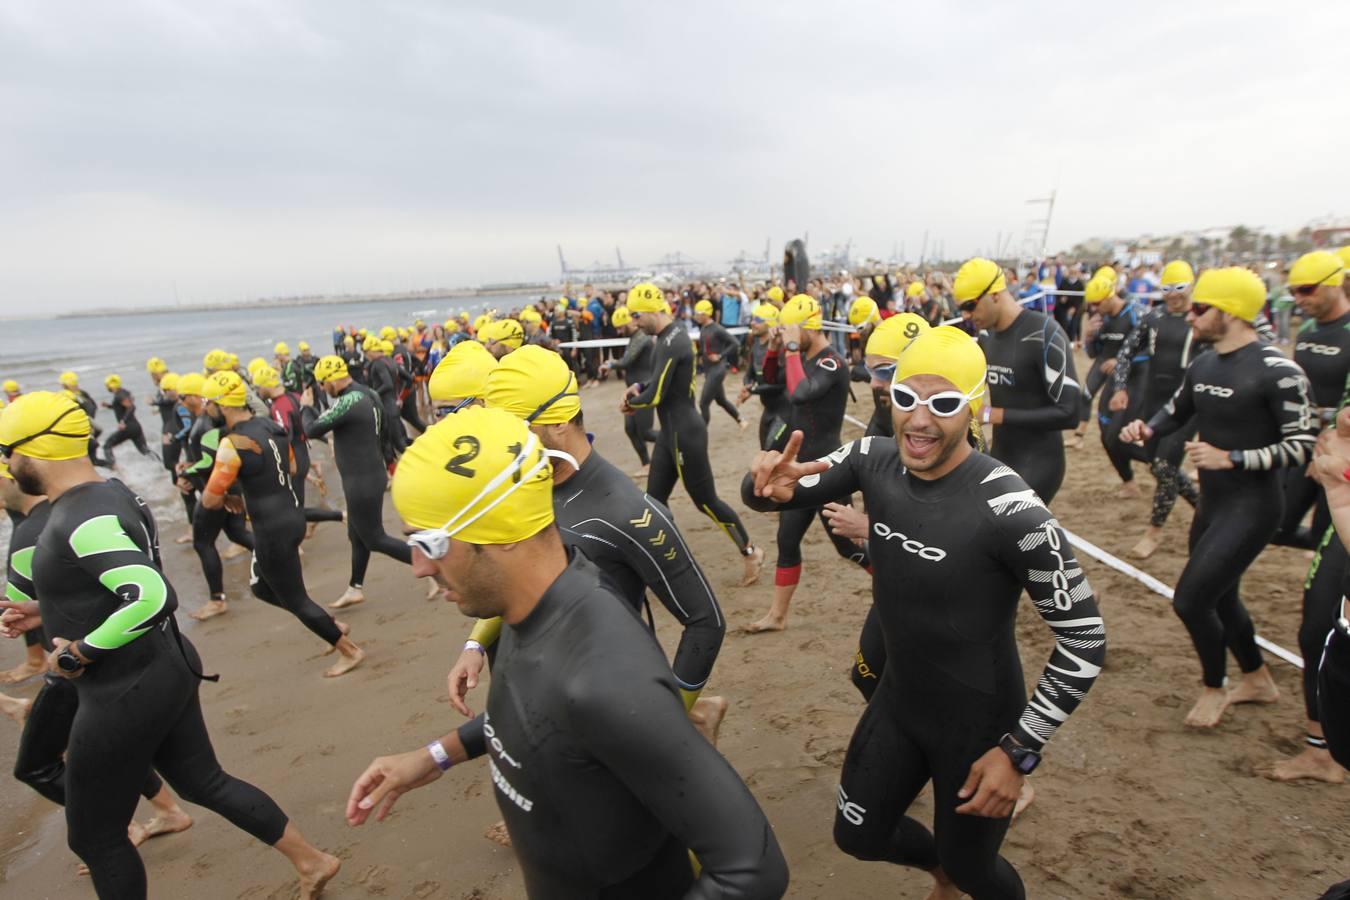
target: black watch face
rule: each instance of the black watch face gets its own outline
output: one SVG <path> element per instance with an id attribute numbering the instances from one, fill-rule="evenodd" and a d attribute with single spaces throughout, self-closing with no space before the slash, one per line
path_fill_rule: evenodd
<path id="1" fill-rule="evenodd" d="M 58 657 L 58 667 L 67 672 L 72 672 L 78 670 L 81 666 L 81 662 L 67 651 Z"/>
<path id="2" fill-rule="evenodd" d="M 1022 753 L 1018 762 L 1017 767 L 1022 774 L 1029 774 L 1035 770 L 1039 763 L 1039 757 L 1032 753 Z"/>

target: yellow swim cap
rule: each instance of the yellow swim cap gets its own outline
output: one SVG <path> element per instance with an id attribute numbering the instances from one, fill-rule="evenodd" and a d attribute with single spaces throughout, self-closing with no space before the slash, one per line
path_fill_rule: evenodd
<path id="1" fill-rule="evenodd" d="M 104 383 L 107 388 L 115 390 L 121 388 L 122 382 L 119 375 L 115 374 L 111 374 L 106 377 Z"/>
<path id="2" fill-rule="evenodd" d="M 178 383 L 178 391 L 180 396 L 185 395 L 202 396 L 205 388 L 205 377 L 199 373 L 192 372 L 181 376 Z"/>
<path id="3" fill-rule="evenodd" d="M 522 323 L 538 323 L 542 321 L 542 316 L 534 307 L 526 307 L 519 313 L 518 320 Z"/>
<path id="4" fill-rule="evenodd" d="M 848 323 L 856 327 L 861 327 L 871 322 L 879 321 L 880 317 L 878 307 L 875 301 L 867 296 L 860 296 L 855 299 L 850 307 L 848 315 Z"/>
<path id="5" fill-rule="evenodd" d="M 1341 260 L 1343 268 L 1350 269 L 1350 245 L 1347 245 L 1339 248 L 1336 252 L 1337 257 Z"/>
<path id="6" fill-rule="evenodd" d="M 346 335 L 343 339 L 344 346 L 354 348 L 355 346 L 355 338 L 351 335 Z"/>
<path id="7" fill-rule="evenodd" d="M 459 331 L 460 327 L 459 323 L 455 319 L 445 321 L 444 328 L 447 334 L 456 333 Z"/>
<path id="8" fill-rule="evenodd" d="M 767 324 L 774 325 L 778 323 L 780 316 L 780 312 L 779 308 L 770 303 L 760 303 L 753 309 L 752 314 L 753 318 Z"/>
<path id="9" fill-rule="evenodd" d="M 392 341 L 396 336 L 396 329 L 392 326 L 387 325 L 380 328 L 379 335 L 380 339 Z"/>
<path id="10" fill-rule="evenodd" d="M 314 374 L 316 381 L 324 383 L 337 379 L 349 377 L 347 365 L 341 357 L 334 355 L 328 355 L 321 358 L 315 365 Z"/>
<path id="11" fill-rule="evenodd" d="M 280 387 L 280 379 L 279 374 L 274 368 L 269 365 L 264 365 L 251 373 L 254 385 L 258 387 L 273 388 Z"/>
<path id="12" fill-rule="evenodd" d="M 561 297 L 558 301 L 557 308 L 564 310 L 569 309 L 570 305 L 570 300 L 566 297 Z"/>
<path id="13" fill-rule="evenodd" d="M 455 539 L 477 545 L 513 544 L 534 536 L 554 521 L 550 459 L 537 436 L 531 433 L 523 421 L 503 410 L 472 406 L 439 421 L 416 439 L 401 458 L 391 486 L 392 500 L 402 519 L 415 529 L 441 529 Z"/>
<path id="14" fill-rule="evenodd" d="M 865 355 L 874 355 L 896 360 L 916 337 L 931 330 L 931 326 L 920 316 L 914 313 L 905 312 L 885 319 L 877 327 L 870 337 L 865 349 Z"/>
<path id="15" fill-rule="evenodd" d="M 19 396 L 0 413 L 0 445 L 8 448 L 8 452 L 43 460 L 56 461 L 76 459 L 86 456 L 91 429 L 91 424 L 83 409 L 66 393 L 34 392 Z"/>
<path id="16" fill-rule="evenodd" d="M 170 372 L 165 372 L 161 377 L 159 386 L 162 391 L 177 391 L 180 379 L 176 373 Z"/>
<path id="17" fill-rule="evenodd" d="M 219 349 L 212 349 L 203 357 L 203 368 L 208 373 L 227 367 L 227 357 L 224 351 Z"/>
<path id="18" fill-rule="evenodd" d="M 398 327 L 396 331 L 399 339 L 406 339 L 409 335 L 409 329 L 405 327 Z"/>
<path id="19" fill-rule="evenodd" d="M 483 313 L 474 319 L 473 325 L 473 329 L 476 334 L 481 332 L 489 324 L 493 321 L 492 313 Z"/>
<path id="20" fill-rule="evenodd" d="M 381 351 L 387 354 L 392 354 L 394 351 L 394 342 L 384 339 L 379 342 Z"/>
<path id="21" fill-rule="evenodd" d="M 72 371 L 66 371 L 61 374 L 59 378 L 59 383 L 64 387 L 73 389 L 78 388 L 79 382 L 77 374 Z"/>
<path id="22" fill-rule="evenodd" d="M 939 326 L 917 336 L 897 359 L 897 368 L 893 379 L 896 384 L 917 375 L 935 375 L 945 378 L 959 390 L 971 397 L 970 404 L 974 423 L 978 423 L 986 392 L 986 360 L 977 340 L 954 326 Z"/>
<path id="23" fill-rule="evenodd" d="M 924 282 L 916 280 L 910 282 L 906 288 L 905 295 L 908 299 L 913 299 L 923 295 L 926 290 Z"/>
<path id="24" fill-rule="evenodd" d="M 273 349 L 274 355 L 278 356 L 285 355 L 289 355 L 291 351 L 288 345 L 284 342 L 278 342 Z"/>
<path id="25" fill-rule="evenodd" d="M 1194 283 L 1195 277 L 1192 267 L 1187 261 L 1177 259 L 1167 263 L 1161 273 L 1160 282 L 1164 285 L 1186 285 Z"/>
<path id="26" fill-rule="evenodd" d="M 1094 276 L 1085 287 L 1085 301 L 1089 304 L 1095 304 L 1103 301 L 1115 293 L 1116 287 L 1114 280 Z"/>
<path id="27" fill-rule="evenodd" d="M 20 385 L 14 379 L 6 379 L 0 387 L 4 392 L 12 394 L 20 392 Z"/>
<path id="28" fill-rule="evenodd" d="M 632 320 L 632 315 L 626 306 L 618 306 L 611 312 L 611 324 L 615 327 L 621 327 L 630 324 Z"/>
<path id="29" fill-rule="evenodd" d="M 261 357 L 255 357 L 248 362 L 246 370 L 252 378 L 255 372 L 263 367 L 269 366 L 268 361 Z"/>
<path id="30" fill-rule="evenodd" d="M 710 300 L 705 299 L 699 301 L 695 304 L 694 311 L 696 314 L 705 315 L 712 317 L 714 313 L 714 307 Z"/>
<path id="31" fill-rule="evenodd" d="M 523 328 L 519 322 L 513 319 L 502 319 L 490 323 L 479 337 L 486 343 L 500 343 L 514 350 L 519 349 L 523 343 L 524 337 Z"/>
<path id="32" fill-rule="evenodd" d="M 305 341 L 299 341 L 297 347 L 300 352 L 307 352 L 311 349 L 309 344 Z"/>
<path id="33" fill-rule="evenodd" d="M 629 290 L 626 304 L 631 313 L 669 313 L 670 309 L 660 288 L 650 283 L 640 283 Z"/>
<path id="34" fill-rule="evenodd" d="M 1108 278 L 1114 285 L 1118 280 L 1118 275 L 1115 269 L 1108 265 L 1104 265 L 1095 271 L 1092 278 L 1104 277 Z"/>
<path id="35" fill-rule="evenodd" d="M 1254 321 L 1264 305 L 1267 296 L 1264 284 L 1258 276 L 1241 266 L 1207 270 L 1198 277 L 1193 293 L 1193 302 L 1215 307 L 1249 323 Z"/>
<path id="36" fill-rule="evenodd" d="M 766 290 L 765 294 L 766 300 L 776 303 L 783 303 L 785 295 L 783 288 L 777 285 L 772 285 Z"/>
<path id="37" fill-rule="evenodd" d="M 237 354 L 230 352 L 225 353 L 226 361 L 226 365 L 231 369 L 237 369 L 239 365 L 239 358 Z"/>
<path id="38" fill-rule="evenodd" d="M 247 390 L 241 377 L 235 372 L 219 372 L 213 374 L 205 380 L 205 384 L 202 396 L 206 401 L 215 402 L 222 407 L 241 408 L 247 403 Z"/>
<path id="39" fill-rule="evenodd" d="M 482 398 L 485 394 L 488 376 L 498 365 L 497 361 L 483 345 L 475 341 L 462 341 L 454 346 L 437 365 L 428 382 L 428 394 L 434 403 L 447 404 L 472 398 Z"/>
<path id="40" fill-rule="evenodd" d="M 151 374 L 159 374 L 167 371 L 167 364 L 160 358 L 156 357 L 152 357 L 147 360 L 146 365 L 147 372 Z"/>
<path id="41" fill-rule="evenodd" d="M 800 325 L 803 329 L 816 330 L 821 329 L 822 314 L 820 306 L 816 299 L 806 294 L 796 294 L 788 301 L 781 310 L 779 316 L 779 323 L 783 325 Z"/>
<path id="42" fill-rule="evenodd" d="M 1312 285 L 1325 285 L 1340 286 L 1344 281 L 1344 266 L 1340 258 L 1334 253 L 1324 250 L 1317 250 L 1305 254 L 1298 258 L 1291 268 L 1288 280 L 1289 286 Z"/>
<path id="43" fill-rule="evenodd" d="M 1007 290 L 1006 280 L 1002 268 L 996 263 L 990 260 L 976 257 L 966 261 L 959 269 L 953 282 L 953 296 L 957 303 L 962 303 Z"/>
<path id="44" fill-rule="evenodd" d="M 531 424 L 548 425 L 570 422 L 582 410 L 577 380 L 560 355 L 537 345 L 530 345 L 504 357 L 488 377 L 484 398 L 487 406 L 507 411 Z"/>

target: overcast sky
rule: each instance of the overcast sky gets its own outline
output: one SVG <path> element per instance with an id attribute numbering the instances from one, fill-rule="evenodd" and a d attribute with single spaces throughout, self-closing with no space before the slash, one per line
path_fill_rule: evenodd
<path id="1" fill-rule="evenodd" d="M 813 251 L 852 239 L 857 252 L 886 258 L 899 243 L 915 259 L 926 228 L 951 258 L 989 249 L 1000 231 L 1020 239 L 1037 210 L 1024 202 L 1059 187 L 1050 246 L 1066 248 L 1082 238 L 1238 224 L 1286 229 L 1327 213 L 1350 214 L 1348 2 L 1064 3 L 1042 2 L 877 2 L 489 3 L 242 0 L 238 2 L 0 0 L 0 312 L 173 302 L 283 295 L 403 289 L 557 277 L 557 243 L 573 265 L 612 260 L 616 243 L 629 263 L 648 264 L 669 250 L 716 262 L 809 232 Z"/>

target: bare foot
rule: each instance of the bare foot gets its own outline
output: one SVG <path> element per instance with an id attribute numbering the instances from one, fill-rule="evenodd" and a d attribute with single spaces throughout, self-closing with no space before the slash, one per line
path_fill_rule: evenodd
<path id="1" fill-rule="evenodd" d="M 743 627 L 743 632 L 747 634 L 754 634 L 785 631 L 786 627 L 785 617 L 778 617 L 770 613 L 759 620 Z"/>
<path id="2" fill-rule="evenodd" d="M 493 842 L 507 848 L 512 847 L 512 842 L 508 831 L 504 821 L 500 821 L 486 828 L 484 833 L 484 837 Z"/>
<path id="3" fill-rule="evenodd" d="M 303 540 L 310 540 L 316 532 L 318 522 L 307 522 Z"/>
<path id="4" fill-rule="evenodd" d="M 1243 675 L 1235 686 L 1228 691 L 1229 704 L 1254 703 L 1267 704 L 1276 702 L 1280 694 L 1267 667 L 1263 665 L 1261 668 Z"/>
<path id="5" fill-rule="evenodd" d="M 329 608 L 334 609 L 340 609 L 359 604 L 365 602 L 365 596 L 361 589 L 349 586 L 341 597 L 333 603 L 329 604 Z"/>
<path id="6" fill-rule="evenodd" d="M 189 531 L 175 538 L 175 543 L 180 545 L 192 543 L 193 537 L 191 531 Z"/>
<path id="7" fill-rule="evenodd" d="M 0 684 L 13 684 L 21 682 L 41 673 L 45 667 L 41 661 L 36 663 L 27 660 L 13 668 L 0 673 Z"/>
<path id="8" fill-rule="evenodd" d="M 230 544 L 223 553 L 220 554 L 222 561 L 228 561 L 237 558 L 250 552 L 247 548 L 237 544 Z"/>
<path id="9" fill-rule="evenodd" d="M 324 678 L 332 678 L 341 676 L 357 667 L 365 657 L 365 652 L 345 637 L 336 645 L 341 658 L 324 672 Z"/>
<path id="10" fill-rule="evenodd" d="M 1132 480 L 1123 483 L 1117 493 L 1117 497 L 1124 499 L 1138 499 L 1143 495 L 1136 481 Z"/>
<path id="11" fill-rule="evenodd" d="M 1199 699 L 1187 715 L 1185 719 L 1185 724 L 1192 727 L 1211 728 L 1218 724 L 1231 701 L 1228 690 L 1222 688 L 1204 688 Z"/>
<path id="12" fill-rule="evenodd" d="M 935 885 L 925 900 L 960 900 L 964 896 L 960 889 L 951 880 L 940 867 L 929 873 L 935 878 Z"/>
<path id="13" fill-rule="evenodd" d="M 20 725 L 24 723 L 31 709 L 32 701 L 27 699 L 11 697 L 0 693 L 0 713 L 11 719 Z"/>
<path id="14" fill-rule="evenodd" d="M 1029 779 L 1024 779 L 1023 784 L 1012 814 L 1012 820 L 1016 820 L 1018 816 L 1024 812 L 1034 801 L 1036 793 Z"/>
<path id="15" fill-rule="evenodd" d="M 1302 752 L 1290 758 L 1278 761 L 1262 774 L 1273 780 L 1287 782 L 1305 779 L 1321 781 L 1332 784 L 1341 784 L 1345 782 L 1346 770 L 1333 759 L 1327 749 L 1306 747 Z"/>
<path id="16" fill-rule="evenodd" d="M 428 581 L 428 591 L 425 599 L 429 601 L 437 599 L 441 595 L 442 591 L 440 586 L 434 578 L 430 578 Z"/>
<path id="17" fill-rule="evenodd" d="M 337 858 L 325 853 L 321 853 L 321 862 L 300 872 L 300 887 L 299 900 L 316 900 L 322 893 L 326 885 L 340 871 L 341 861 Z"/>
<path id="18" fill-rule="evenodd" d="M 646 479 L 649 475 L 650 467 L 649 465 L 645 465 L 630 475 L 635 479 Z"/>
<path id="19" fill-rule="evenodd" d="M 712 745 L 716 746 L 720 727 L 729 707 L 729 703 L 724 697 L 718 696 L 711 697 L 700 697 L 689 712 L 689 717 L 697 729 Z"/>
<path id="20" fill-rule="evenodd" d="M 349 624 L 338 620 L 334 620 L 336 625 L 341 633 L 344 637 L 350 634 L 351 628 Z M 330 645 L 320 654 L 324 657 L 336 652 L 336 645 Z"/>
<path id="21" fill-rule="evenodd" d="M 1134 558 L 1142 560 L 1147 559 L 1159 548 L 1160 541 L 1152 535 L 1147 533 L 1129 550 L 1129 555 Z"/>
<path id="22" fill-rule="evenodd" d="M 738 425 L 741 432 L 743 433 L 749 428 L 749 424 L 748 419 L 742 418 L 738 420 Z"/>
<path id="23" fill-rule="evenodd" d="M 759 548 L 754 548 L 751 554 L 743 556 L 744 571 L 740 586 L 749 586 L 758 582 L 764 563 L 764 551 Z"/>
<path id="24" fill-rule="evenodd" d="M 227 612 L 228 608 L 225 599 L 212 599 L 195 612 L 189 614 L 189 617 L 198 621 L 205 621 Z"/>
<path id="25" fill-rule="evenodd" d="M 159 813 L 143 823 L 132 822 L 128 829 L 128 835 L 134 847 L 138 847 L 147 840 L 158 836 L 185 831 L 192 826 L 193 821 L 189 815 L 179 807 L 174 810 Z"/>
<path id="26" fill-rule="evenodd" d="M 1085 435 L 1079 434 L 1075 432 L 1072 437 L 1065 440 L 1065 447 L 1069 449 L 1081 449 L 1084 445 Z"/>

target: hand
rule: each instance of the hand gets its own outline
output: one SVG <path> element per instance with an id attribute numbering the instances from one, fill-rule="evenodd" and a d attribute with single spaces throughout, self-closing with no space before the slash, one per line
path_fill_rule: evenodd
<path id="1" fill-rule="evenodd" d="M 780 326 L 780 337 L 784 346 L 793 342 L 801 343 L 802 337 L 802 332 L 801 325 L 784 325 Z"/>
<path id="2" fill-rule="evenodd" d="M 180 492 L 186 495 L 190 495 L 193 491 L 193 486 L 185 478 L 179 477 L 175 482 L 177 487 Z"/>
<path id="3" fill-rule="evenodd" d="M 161 442 L 163 446 L 168 446 L 171 444 L 172 440 L 171 436 L 166 433 L 161 433 Z"/>
<path id="4" fill-rule="evenodd" d="M 1152 438 L 1153 430 L 1141 419 L 1136 419 L 1125 426 L 1119 434 L 1119 438 L 1122 442 L 1140 444 Z"/>
<path id="5" fill-rule="evenodd" d="M 1190 441 L 1185 444 L 1185 449 L 1196 469 L 1213 470 L 1226 470 L 1235 468 L 1227 450 L 1222 450 L 1202 441 Z"/>
<path id="6" fill-rule="evenodd" d="M 78 669 L 73 672 L 66 672 L 59 667 L 57 659 L 64 648 L 70 647 L 72 652 L 85 663 L 89 662 L 79 652 L 77 647 L 72 645 L 70 641 L 60 637 L 52 637 L 51 642 L 54 649 L 48 654 L 46 662 L 48 672 L 52 674 L 68 680 L 72 680 L 78 677 L 83 673 L 83 669 Z"/>
<path id="7" fill-rule="evenodd" d="M 1025 777 L 1014 768 L 1008 755 L 998 746 L 988 751 L 972 765 L 968 776 L 957 797 L 966 801 L 955 809 L 956 813 L 999 819 L 1010 816 L 1021 791 Z"/>
<path id="8" fill-rule="evenodd" d="M 721 359 L 721 355 L 716 353 L 709 353 L 707 357 L 708 362 L 714 364 L 718 363 Z"/>
<path id="9" fill-rule="evenodd" d="M 824 505 L 822 511 L 831 532 L 862 545 L 869 535 L 870 521 L 866 514 L 850 505 L 832 502 Z"/>
<path id="10" fill-rule="evenodd" d="M 126 422 L 122 422 L 117 424 L 117 428 L 120 432 L 126 429 Z"/>
<path id="11" fill-rule="evenodd" d="M 1102 363 L 1100 370 L 1104 375 L 1109 375 L 1113 373 L 1117 364 L 1117 360 L 1114 358 L 1110 358 Z"/>
<path id="12" fill-rule="evenodd" d="M 743 404 L 751 397 L 751 392 L 749 388 L 743 386 L 740 390 L 736 401 L 738 406 Z"/>
<path id="13" fill-rule="evenodd" d="M 803 432 L 797 430 L 792 433 L 783 451 L 760 451 L 751 466 L 755 495 L 768 498 L 777 503 L 786 503 L 794 494 L 797 483 L 806 476 L 823 472 L 829 468 L 829 463 L 822 460 L 803 463 L 797 461 L 797 455 L 804 438 Z"/>
<path id="14" fill-rule="evenodd" d="M 242 514 L 245 510 L 243 498 L 239 496 L 231 494 L 226 494 L 223 499 L 224 507 L 228 513 L 238 514 Z"/>
<path id="15" fill-rule="evenodd" d="M 17 602 L 0 600 L 0 631 L 0 635 L 9 638 L 14 638 L 40 627 L 42 623 L 39 604 L 35 602 Z"/>
<path id="16" fill-rule="evenodd" d="M 465 649 L 447 676 L 447 683 L 449 698 L 452 707 L 466 717 L 472 717 L 474 714 L 464 701 L 468 691 L 478 687 L 479 676 L 485 663 L 485 654 L 476 650 Z"/>
<path id="17" fill-rule="evenodd" d="M 376 815 L 376 821 L 382 821 L 388 816 L 399 796 L 437 780 L 443 773 L 437 766 L 429 751 L 423 748 L 409 752 L 375 759 L 354 783 L 346 807 L 346 821 L 353 826 L 364 824 L 370 816 L 370 811 L 383 803 Z"/>
<path id="18" fill-rule="evenodd" d="M 767 349 L 772 351 L 782 348 L 782 341 L 781 330 L 779 326 L 774 326 L 767 331 Z"/>
<path id="19" fill-rule="evenodd" d="M 1128 394 L 1126 390 L 1119 390 L 1114 393 L 1109 403 L 1109 410 L 1113 412 L 1117 412 L 1125 410 L 1128 406 L 1129 400 Z"/>

